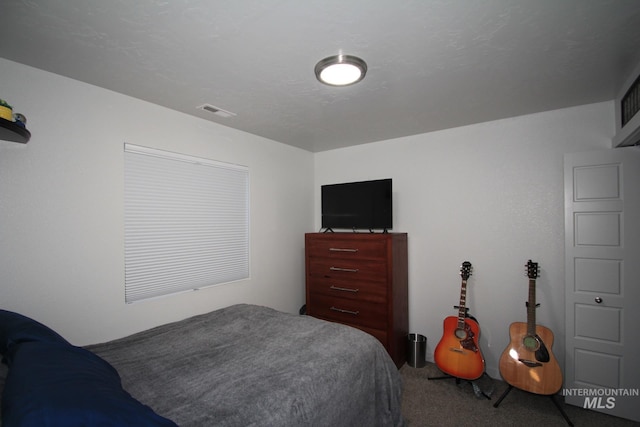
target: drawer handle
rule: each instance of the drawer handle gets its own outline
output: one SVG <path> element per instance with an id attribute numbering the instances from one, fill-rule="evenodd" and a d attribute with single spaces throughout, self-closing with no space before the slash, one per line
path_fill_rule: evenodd
<path id="1" fill-rule="evenodd" d="M 358 252 L 358 249 L 348 248 L 336 248 L 331 247 L 329 250 L 331 252 L 354 252 L 352 253 Z"/>
<path id="2" fill-rule="evenodd" d="M 356 288 L 356 289 L 349 288 L 339 287 L 333 285 L 329 287 L 331 288 L 329 289 L 340 291 L 351 292 L 355 293 L 359 292 L 359 289 Z"/>
<path id="3" fill-rule="evenodd" d="M 342 313 L 355 315 L 355 316 L 359 315 L 359 311 L 354 311 L 337 308 L 333 306 L 330 309 L 330 310 L 335 311 Z"/>
<path id="4" fill-rule="evenodd" d="M 353 269 L 330 266 L 330 270 L 332 271 L 351 272 L 356 273 L 360 270 L 358 269 Z"/>

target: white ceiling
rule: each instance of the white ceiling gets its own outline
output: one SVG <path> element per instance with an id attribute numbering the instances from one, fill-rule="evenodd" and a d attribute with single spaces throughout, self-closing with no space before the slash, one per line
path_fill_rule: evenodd
<path id="1" fill-rule="evenodd" d="M 3 0 L 0 9 L 0 57 L 69 77 L 297 147 L 315 152 L 515 116 L 613 99 L 623 80 L 640 60 L 640 0 L 187 0 Z M 360 84 L 341 88 L 324 86 L 315 79 L 314 66 L 322 58 L 339 53 L 359 56 L 368 63 L 368 73 Z M 195 108 L 208 103 L 238 115 L 226 119 Z"/>

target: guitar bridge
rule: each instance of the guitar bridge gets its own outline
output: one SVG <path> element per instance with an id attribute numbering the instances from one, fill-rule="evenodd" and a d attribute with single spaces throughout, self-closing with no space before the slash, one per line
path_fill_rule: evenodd
<path id="1" fill-rule="evenodd" d="M 518 361 L 519 361 L 527 366 L 532 368 L 542 366 L 542 363 L 525 359 L 518 359 Z"/>
<path id="2" fill-rule="evenodd" d="M 449 350 L 454 352 L 463 353 L 464 353 L 463 349 L 451 347 L 450 348 Z"/>

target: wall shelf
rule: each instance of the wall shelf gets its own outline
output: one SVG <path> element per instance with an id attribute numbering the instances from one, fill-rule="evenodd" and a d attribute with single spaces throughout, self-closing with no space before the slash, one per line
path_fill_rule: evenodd
<path id="1" fill-rule="evenodd" d="M 26 128 L 6 119 L 0 118 L 0 140 L 4 140 L 14 142 L 23 143 L 27 143 L 31 136 L 30 132 Z"/>

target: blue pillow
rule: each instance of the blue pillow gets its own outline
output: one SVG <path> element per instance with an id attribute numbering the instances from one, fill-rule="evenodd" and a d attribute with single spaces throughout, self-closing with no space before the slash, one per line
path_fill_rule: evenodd
<path id="1" fill-rule="evenodd" d="M 0 310 L 0 354 L 6 355 L 8 349 L 12 344 L 16 344 L 24 342 L 37 341 L 70 344 L 64 338 L 54 331 L 46 326 L 30 318 L 20 314 L 4 310 Z"/>
<path id="2" fill-rule="evenodd" d="M 25 342 L 11 347 L 9 355 L 11 362 L 2 399 L 2 427 L 84 426 L 134 426 L 138 427 L 165 426 L 177 427 L 175 423 L 155 413 L 150 407 L 143 405 L 122 388 L 119 374 L 110 364 L 93 353 L 83 348 L 58 343 L 36 342 Z"/>

